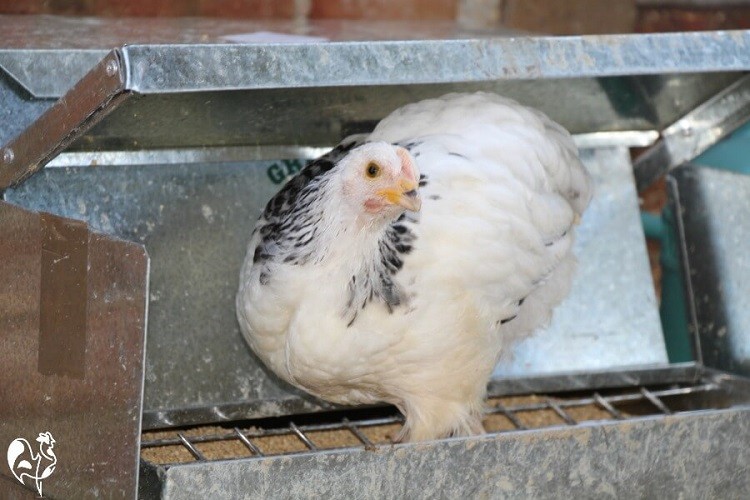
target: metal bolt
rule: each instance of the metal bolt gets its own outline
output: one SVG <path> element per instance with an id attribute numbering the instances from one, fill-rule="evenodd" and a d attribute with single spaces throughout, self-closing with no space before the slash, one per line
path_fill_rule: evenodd
<path id="1" fill-rule="evenodd" d="M 6 148 L 3 153 L 3 162 L 8 164 L 12 162 L 14 159 L 14 153 L 12 149 L 10 148 Z"/>
<path id="2" fill-rule="evenodd" d="M 105 70 L 107 75 L 109 76 L 113 76 L 118 72 L 119 66 L 117 61 L 113 59 L 112 59 L 107 62 Z"/>

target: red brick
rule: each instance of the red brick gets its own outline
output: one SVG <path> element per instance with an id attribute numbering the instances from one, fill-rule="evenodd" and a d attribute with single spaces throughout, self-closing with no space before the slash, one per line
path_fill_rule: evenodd
<path id="1" fill-rule="evenodd" d="M 634 0 L 571 0 L 561 1 L 539 0 L 506 0 L 502 15 L 502 22 L 506 27 L 540 33 L 545 33 L 565 35 L 584 34 L 617 33 L 628 33 L 633 31 L 637 12 Z"/>
<path id="2" fill-rule="evenodd" d="M 502 20 L 503 0 L 461 0 L 459 1 L 457 18 L 460 26 L 467 29 L 476 29 L 481 30 L 498 28 L 502 26 Z"/>
<path id="3" fill-rule="evenodd" d="M 92 11 L 89 15 L 109 17 L 161 17 L 194 16 L 198 15 L 197 0 L 172 1 L 136 0 L 108 0 L 105 2 L 95 2 Z"/>
<path id="4" fill-rule="evenodd" d="M 295 10 L 295 0 L 166 0 L 162 1 L 150 0 L 40 0 L 0 0 L 0 13 L 11 14 L 51 14 L 114 17 L 171 17 L 196 16 L 261 19 L 274 18 L 293 18 Z"/>
<path id="5" fill-rule="evenodd" d="M 457 0 L 312 0 L 310 17 L 314 19 L 353 19 L 376 20 L 452 20 L 456 18 Z"/>
<path id="6" fill-rule="evenodd" d="M 656 214 L 660 213 L 666 205 L 667 199 L 667 191 L 665 178 L 663 177 L 639 193 L 641 210 Z"/>
<path id="7" fill-rule="evenodd" d="M 743 29 L 750 29 L 750 7 L 696 8 L 643 8 L 639 10 L 636 26 L 636 32 L 662 32 Z"/>
<path id="8" fill-rule="evenodd" d="M 55 8 L 60 9 L 59 2 L 55 2 L 47 0 L 0 0 L 0 13 L 7 14 L 39 14 L 52 13 Z M 86 3 L 80 1 L 69 2 L 73 4 Z"/>
<path id="9" fill-rule="evenodd" d="M 44 2 L 46 8 L 45 13 L 50 13 L 50 14 L 78 16 L 90 15 L 96 4 L 96 0 L 48 0 Z"/>
<path id="10" fill-rule="evenodd" d="M 294 0 L 200 0 L 200 11 L 199 15 L 213 17 L 242 18 L 262 19 L 277 18 L 290 18 L 294 17 L 295 9 L 295 4 Z"/>

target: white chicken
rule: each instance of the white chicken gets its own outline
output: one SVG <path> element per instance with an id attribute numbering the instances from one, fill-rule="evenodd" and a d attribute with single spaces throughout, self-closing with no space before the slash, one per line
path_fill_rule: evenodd
<path id="1" fill-rule="evenodd" d="M 397 406 L 406 417 L 401 439 L 415 441 L 483 432 L 481 421 L 487 382 L 500 355 L 551 318 L 552 310 L 568 293 L 576 262 L 571 251 L 574 227 L 591 198 L 592 186 L 569 133 L 542 113 L 491 93 L 451 94 L 405 106 L 382 120 L 370 135 L 350 138 L 294 176 L 268 204 L 254 230 L 241 274 L 236 310 L 244 337 L 261 360 L 282 379 L 322 399 L 343 404 L 387 402 Z"/>

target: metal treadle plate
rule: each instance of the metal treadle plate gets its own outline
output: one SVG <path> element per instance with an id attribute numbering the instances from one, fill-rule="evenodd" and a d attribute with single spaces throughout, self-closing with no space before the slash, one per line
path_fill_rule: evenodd
<path id="1" fill-rule="evenodd" d="M 24 460 L 36 466 L 35 457 L 42 447 L 39 434 L 50 433 L 40 470 L 54 466 L 53 474 L 43 481 L 43 495 L 55 498 L 80 498 L 87 492 L 110 498 L 134 498 L 138 478 L 133 473 L 138 457 L 142 404 L 146 304 L 148 281 L 148 258 L 143 246 L 89 230 L 85 223 L 51 214 L 34 212 L 0 201 L 0 329 L 0 446 L 4 457 L 12 442 L 22 438 L 32 445 L 22 455 L 7 455 L 12 464 L 0 466 L 0 497 L 7 498 L 2 492 L 13 485 L 20 486 L 11 474 L 22 473 Z M 34 482 L 27 479 L 25 485 L 33 490 Z"/>

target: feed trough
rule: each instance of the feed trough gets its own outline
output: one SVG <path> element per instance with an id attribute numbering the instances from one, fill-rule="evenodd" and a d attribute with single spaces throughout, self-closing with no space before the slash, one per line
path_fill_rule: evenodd
<path id="1" fill-rule="evenodd" d="M 146 29 L 160 38 L 130 39 L 146 28 L 95 20 L 35 19 L 45 28 L 24 26 L 25 18 L 0 18 L 9 28 L 0 35 L 0 99 L 9 118 L 0 126 L 0 259 L 0 332 L 1 387 L 0 444 L 48 431 L 55 437 L 56 471 L 43 482 L 50 497 L 235 498 L 239 496 L 434 496 L 522 494 L 553 498 L 573 487 L 597 495 L 638 491 L 644 496 L 681 492 L 732 497 L 750 488 L 740 469 L 750 458 L 739 437 L 750 435 L 748 381 L 702 362 L 706 341 L 694 343 L 695 363 L 668 364 L 639 216 L 637 189 L 700 153 L 748 119 L 750 96 L 748 32 L 578 37 L 480 36 L 429 25 L 388 25 L 375 37 L 356 24 L 311 26 L 309 34 L 331 38 L 332 42 L 230 43 L 226 36 L 261 30 L 256 24 L 191 21 L 179 28 L 161 20 Z M 393 408 L 338 408 L 299 392 L 270 375 L 242 342 L 234 314 L 234 292 L 251 227 L 263 206 L 288 177 L 347 134 L 369 130 L 381 117 L 404 104 L 450 91 L 491 90 L 540 109 L 571 130 L 597 188 L 581 226 L 575 249 L 581 263 L 571 294 L 546 329 L 515 347 L 499 364 L 491 381 L 487 435 L 415 444 L 390 443 L 402 421 Z M 27 493 L 8 469 L 2 468 L 0 487 L 20 496 Z"/>

